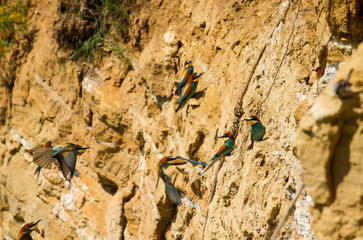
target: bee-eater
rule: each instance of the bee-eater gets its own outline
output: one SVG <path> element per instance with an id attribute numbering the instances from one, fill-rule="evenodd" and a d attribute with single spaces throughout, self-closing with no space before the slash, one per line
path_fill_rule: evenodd
<path id="1" fill-rule="evenodd" d="M 182 91 L 180 95 L 179 104 L 179 105 L 175 112 L 177 113 L 178 112 L 180 108 L 182 108 L 189 99 L 195 94 L 199 80 L 200 76 L 201 76 L 205 73 L 196 74 L 198 73 L 193 73 L 189 78 Z"/>
<path id="2" fill-rule="evenodd" d="M 210 163 L 206 169 L 202 172 L 205 172 L 214 165 L 214 163 L 222 158 L 222 157 L 229 156 L 234 149 L 235 145 L 235 137 L 232 132 L 228 132 L 221 136 L 216 137 L 218 138 L 222 138 L 224 142 L 224 144 L 220 147 L 218 151 L 210 161 Z"/>
<path id="3" fill-rule="evenodd" d="M 351 76 L 353 72 L 353 69 L 351 69 L 346 78 L 347 79 L 342 79 L 332 85 L 332 88 L 335 94 L 336 93 L 340 98 L 344 98 L 349 96 L 352 95 L 351 88 L 351 84 L 349 81 Z"/>
<path id="4" fill-rule="evenodd" d="M 38 166 L 34 174 L 35 176 L 37 173 L 37 179 L 39 179 L 39 177 L 42 166 L 38 165 Z M 51 149 L 52 147 L 52 143 L 51 141 L 47 141 L 44 146 L 44 148 L 46 148 Z M 53 162 L 59 167 L 61 166 L 59 160 L 55 158 L 53 158 Z M 78 169 L 75 169 L 74 174 L 74 176 L 79 177 L 80 175 L 80 173 L 76 170 Z M 84 152 L 79 152 L 79 154 L 80 154 Z"/>
<path id="5" fill-rule="evenodd" d="M 63 146 L 45 147 L 36 147 L 33 154 L 33 162 L 37 164 L 41 167 L 44 167 L 50 169 L 52 164 L 54 160 L 57 160 L 60 166 L 60 168 L 65 179 L 70 182 L 75 172 L 75 168 L 78 154 L 82 154 L 86 149 L 89 149 L 89 147 L 84 147 L 70 143 Z"/>
<path id="6" fill-rule="evenodd" d="M 180 92 L 181 92 L 187 81 L 193 72 L 194 68 L 193 67 L 192 62 L 193 61 L 189 60 L 185 62 L 184 68 L 181 75 L 182 75 L 182 78 L 178 85 L 177 89 L 175 93 L 178 94 Z"/>
<path id="7" fill-rule="evenodd" d="M 28 223 L 23 225 L 19 232 L 17 240 L 31 240 L 33 239 L 30 234 L 34 231 L 38 232 L 40 235 L 40 232 L 38 228 L 37 229 L 37 225 L 41 220 L 41 219 L 35 222 Z"/>
<path id="8" fill-rule="evenodd" d="M 247 148 L 251 149 L 253 147 L 254 141 L 262 141 L 265 133 L 265 128 L 260 121 L 256 116 L 252 116 L 249 118 L 243 120 L 247 121 L 250 124 L 252 129 L 251 138 L 251 145 Z"/>
<path id="9" fill-rule="evenodd" d="M 312 84 L 323 75 L 324 69 L 322 66 L 321 66 L 317 67 L 318 68 L 311 70 L 314 71 L 316 72 L 316 75 L 313 81 L 311 82 Z"/>
<path id="10" fill-rule="evenodd" d="M 181 165 L 185 164 L 189 162 L 193 164 L 198 164 L 206 166 L 206 164 L 201 162 L 199 162 L 189 159 L 183 158 L 179 156 L 170 156 L 166 157 L 163 157 L 158 163 L 156 167 L 156 169 L 158 173 L 158 177 L 157 182 L 155 188 L 157 188 L 159 180 L 159 178 L 161 178 L 165 184 L 165 192 L 169 200 L 179 205 L 183 205 L 178 192 L 171 181 L 171 178 L 166 174 L 164 170 L 168 168 L 169 166 L 174 165 Z"/>

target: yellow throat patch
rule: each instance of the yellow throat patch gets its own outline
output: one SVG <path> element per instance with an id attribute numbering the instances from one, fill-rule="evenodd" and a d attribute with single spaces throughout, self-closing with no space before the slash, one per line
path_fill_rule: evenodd
<path id="1" fill-rule="evenodd" d="M 259 122 L 255 120 L 248 120 L 248 122 L 251 126 Z"/>

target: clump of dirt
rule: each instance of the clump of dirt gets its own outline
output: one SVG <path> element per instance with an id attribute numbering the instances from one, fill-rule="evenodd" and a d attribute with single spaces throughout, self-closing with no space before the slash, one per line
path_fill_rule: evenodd
<path id="1" fill-rule="evenodd" d="M 358 1 L 356 2 L 355 1 L 345 4 L 338 2 L 334 2 L 330 7 L 330 15 L 329 20 L 331 25 L 331 29 L 334 36 L 345 44 L 350 42 L 356 46 L 363 40 L 363 34 L 361 30 L 363 25 L 363 4 Z"/>
<path id="2" fill-rule="evenodd" d="M 97 28 L 96 22 L 92 21 L 90 17 L 88 20 L 87 16 L 92 15 L 87 5 L 86 5 L 81 1 L 63 0 L 59 1 L 57 10 L 58 14 L 58 19 L 54 23 L 54 37 L 57 41 L 60 47 L 64 49 L 72 49 L 78 46 L 82 42 L 86 40 L 93 35 Z"/>

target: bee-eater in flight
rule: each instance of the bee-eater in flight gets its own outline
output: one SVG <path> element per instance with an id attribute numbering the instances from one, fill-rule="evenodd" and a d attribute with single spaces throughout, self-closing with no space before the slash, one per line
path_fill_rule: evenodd
<path id="1" fill-rule="evenodd" d="M 42 166 L 38 165 L 38 166 L 34 174 L 34 175 L 37 174 L 37 179 L 39 179 L 39 177 Z M 44 146 L 44 148 L 46 148 L 51 149 L 52 147 L 52 143 L 51 141 L 47 141 Z M 59 167 L 61 166 L 60 163 L 60 161 L 55 158 L 53 158 L 53 162 Z M 74 176 L 79 177 L 80 175 L 80 173 L 76 170 L 78 169 L 75 169 L 74 174 Z"/>
<path id="2" fill-rule="evenodd" d="M 86 149 L 89 149 L 89 147 L 84 147 L 70 143 L 63 146 L 45 147 L 36 147 L 33 153 L 33 162 L 37 164 L 41 167 L 46 167 L 44 168 L 50 169 L 52 164 L 54 160 L 57 160 L 60 166 L 60 168 L 65 179 L 70 182 L 75 172 L 75 168 L 78 154 L 82 154 Z"/>
<path id="3" fill-rule="evenodd" d="M 157 173 L 158 173 L 158 177 L 157 182 L 155 188 L 157 188 L 159 180 L 159 178 L 161 178 L 165 184 L 165 192 L 167 196 L 170 201 L 179 205 L 183 205 L 181 200 L 178 192 L 174 186 L 172 182 L 170 177 L 165 173 L 165 169 L 172 165 L 181 165 L 185 164 L 189 162 L 193 164 L 198 164 L 206 166 L 206 164 L 201 162 L 199 162 L 189 159 L 183 158 L 179 156 L 170 156 L 166 157 L 163 157 L 158 163 L 156 167 Z"/>

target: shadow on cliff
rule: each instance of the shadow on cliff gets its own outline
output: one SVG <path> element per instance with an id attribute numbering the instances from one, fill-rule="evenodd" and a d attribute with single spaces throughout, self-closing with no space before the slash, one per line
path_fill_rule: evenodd
<path id="1" fill-rule="evenodd" d="M 170 232 L 172 223 L 175 223 L 178 211 L 178 208 L 176 204 L 172 203 L 167 200 L 167 203 L 158 203 L 157 206 L 158 212 L 159 210 L 160 218 L 156 219 L 157 223 L 157 230 L 155 231 L 156 239 L 166 239 L 164 235 L 168 232 Z"/>
<path id="2" fill-rule="evenodd" d="M 336 190 L 339 184 L 343 181 L 345 176 L 349 173 L 351 166 L 352 162 L 349 162 L 351 149 L 351 143 L 355 134 L 357 131 L 359 126 L 357 121 L 359 120 L 359 114 L 353 110 L 360 107 L 360 100 L 358 95 L 354 95 L 347 99 L 342 99 L 343 105 L 343 109 L 342 116 L 343 124 L 340 131 L 340 137 L 335 147 L 331 161 L 330 168 L 331 180 L 332 202 L 334 202 L 336 198 Z"/>
<path id="3" fill-rule="evenodd" d="M 108 193 L 113 196 L 116 193 L 118 189 L 118 185 L 114 182 L 106 177 L 98 173 L 98 178 L 101 185 L 104 191 Z"/>
<path id="4" fill-rule="evenodd" d="M 194 94 L 193 98 L 197 99 L 195 100 L 199 100 L 199 99 L 204 97 L 207 89 L 208 89 L 208 87 L 200 91 L 198 91 Z"/>

